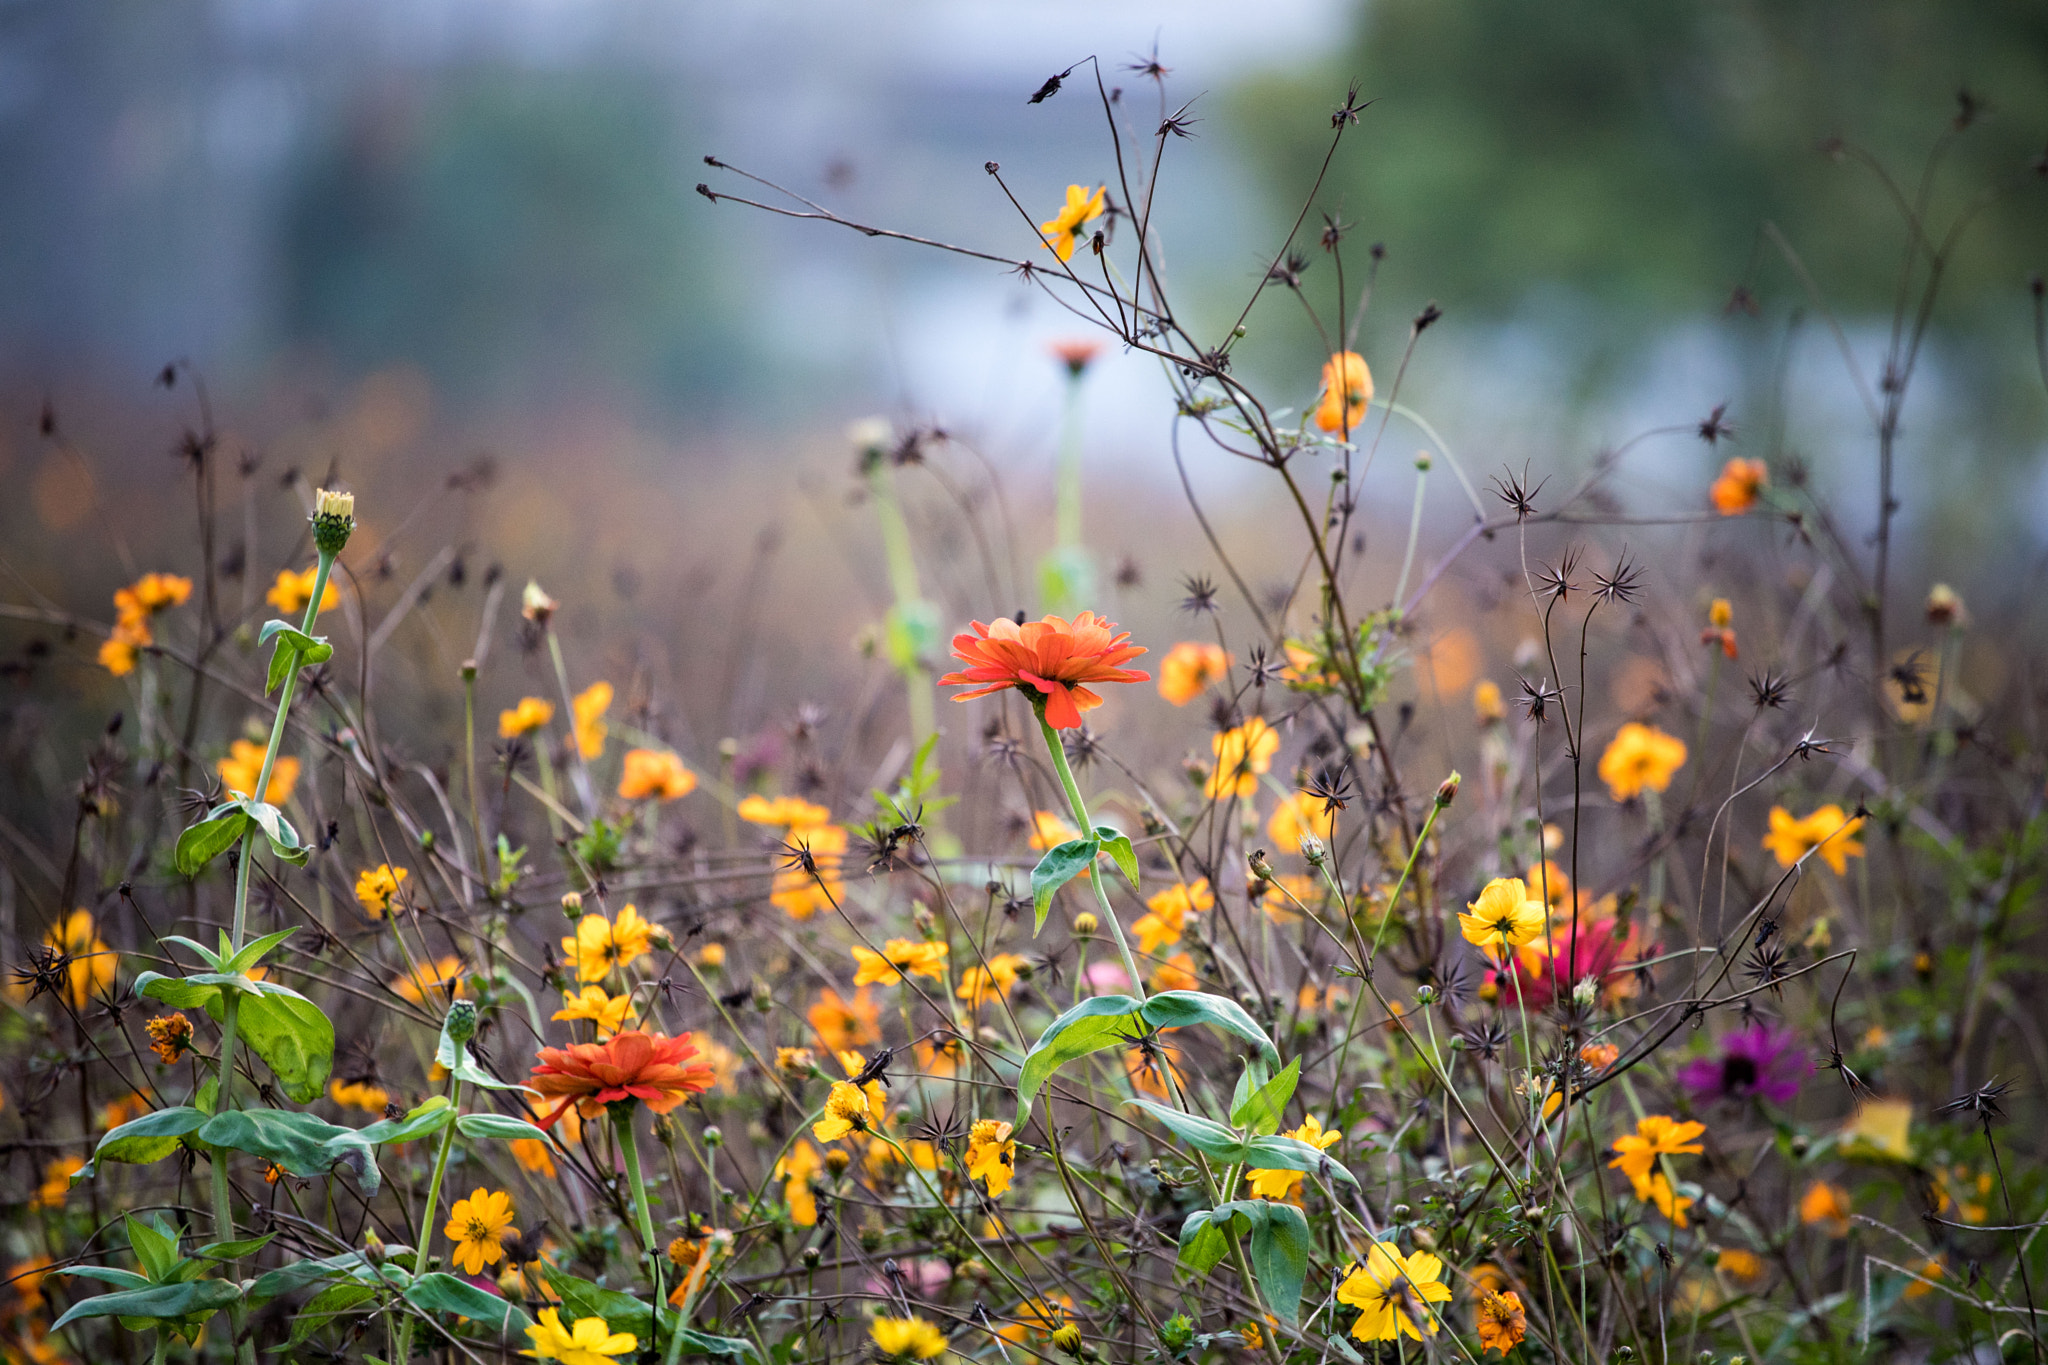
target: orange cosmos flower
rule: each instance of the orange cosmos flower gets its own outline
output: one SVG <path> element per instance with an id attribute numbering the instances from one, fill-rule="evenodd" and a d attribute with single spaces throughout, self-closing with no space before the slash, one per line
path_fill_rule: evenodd
<path id="1" fill-rule="evenodd" d="M 1199 696 L 1213 682 L 1226 677 L 1232 656 L 1219 645 L 1185 641 L 1174 645 L 1162 659 L 1158 686 L 1161 696 L 1176 706 L 1184 706 Z"/>
<path id="2" fill-rule="evenodd" d="M 1103 349 L 1100 342 L 1084 338 L 1055 341 L 1049 347 L 1050 353 L 1064 365 L 1071 377 L 1078 378 Z"/>
<path id="3" fill-rule="evenodd" d="M 231 741 L 229 756 L 218 760 L 217 770 L 224 787 L 232 794 L 246 796 L 252 792 L 261 773 L 265 747 L 243 739 Z M 291 798 L 300 768 L 299 759 L 288 755 L 279 755 L 273 763 L 269 782 L 261 799 L 272 806 L 281 806 Z"/>
<path id="4" fill-rule="evenodd" d="M 513 738 L 531 734 L 545 726 L 551 721 L 555 709 L 553 703 L 537 697 L 523 697 L 514 708 L 499 712 L 499 730 L 502 738 Z"/>
<path id="5" fill-rule="evenodd" d="M 821 992 L 819 999 L 807 1012 L 806 1017 L 824 1047 L 835 1052 L 871 1044 L 880 1041 L 879 1008 L 866 988 L 859 989 L 850 1001 L 842 998 L 835 990 L 828 988 Z"/>
<path id="6" fill-rule="evenodd" d="M 1322 396 L 1314 418 L 1323 431 L 1349 434 L 1363 417 L 1372 399 L 1374 388 L 1370 370 L 1363 358 L 1355 352 L 1345 351 L 1334 355 L 1323 365 Z"/>
<path id="7" fill-rule="evenodd" d="M 698 779 L 673 753 L 644 749 L 632 749 L 625 754 L 623 771 L 617 792 L 622 799 L 634 800 L 652 797 L 665 801 L 677 799 L 694 791 Z"/>
<path id="8" fill-rule="evenodd" d="M 1740 515 L 1750 510 L 1757 503 L 1761 492 L 1769 483 L 1767 467 L 1762 460 L 1735 458 L 1728 460 L 1710 490 L 1711 500 L 1717 511 L 1724 516 Z"/>
<path id="9" fill-rule="evenodd" d="M 302 611 L 310 599 L 318 576 L 318 569 L 316 564 L 302 571 L 280 570 L 273 585 L 266 593 L 265 600 L 287 615 L 295 615 Z M 323 612 L 335 609 L 340 601 L 338 585 L 331 579 L 323 588 L 320 607 Z"/>
<path id="10" fill-rule="evenodd" d="M 1621 727 L 1599 760 L 1598 772 L 1617 803 L 1638 796 L 1646 789 L 1661 793 L 1668 788 L 1674 774 L 1686 761 L 1687 747 L 1683 741 L 1655 727 L 1629 721 Z"/>
<path id="11" fill-rule="evenodd" d="M 687 1033 L 671 1037 L 629 1029 L 604 1042 L 540 1049 L 530 1083 L 543 1097 L 559 1101 L 539 1124 L 548 1129 L 573 1105 L 585 1120 L 598 1118 L 609 1104 L 636 1098 L 657 1114 L 667 1114 L 689 1097 L 709 1089 L 714 1079 L 710 1066 L 694 1059 L 699 1051 Z"/>
<path id="12" fill-rule="evenodd" d="M 1084 610 L 1071 621 L 1052 615 L 1024 625 L 1001 617 L 992 623 L 972 622 L 973 633 L 955 635 L 952 654 L 969 666 L 939 679 L 941 685 L 972 685 L 974 690 L 955 695 L 962 702 L 1012 687 L 1043 695 L 1044 719 L 1055 729 L 1078 728 L 1082 712 L 1100 706 L 1103 700 L 1083 683 L 1150 681 L 1150 674 L 1117 666 L 1148 651 L 1128 644 L 1129 632 L 1116 633 L 1115 624 Z"/>

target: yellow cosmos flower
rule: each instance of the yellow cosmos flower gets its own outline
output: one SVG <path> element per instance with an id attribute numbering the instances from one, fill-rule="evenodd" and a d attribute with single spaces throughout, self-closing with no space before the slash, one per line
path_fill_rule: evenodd
<path id="1" fill-rule="evenodd" d="M 638 1349 L 638 1338 L 629 1333 L 613 1333 L 605 1320 L 597 1316 L 576 1319 L 572 1327 L 565 1328 L 560 1320 L 560 1309 L 551 1307 L 540 1310 L 538 1324 L 525 1330 L 535 1345 L 519 1354 L 535 1359 L 560 1361 L 564 1365 L 611 1365 L 613 1358 L 631 1354 Z"/>
<path id="2" fill-rule="evenodd" d="M 1548 907 L 1544 901 L 1532 897 L 1526 884 L 1519 878 L 1495 878 L 1486 885 L 1477 901 L 1468 905 L 1468 913 L 1460 913 L 1459 918 L 1464 938 L 1469 942 L 1505 956 L 1508 951 L 1531 941 L 1541 935 L 1548 921 Z"/>
<path id="3" fill-rule="evenodd" d="M 813 1125 L 813 1135 L 820 1142 L 835 1141 L 857 1131 L 866 1132 L 870 1123 L 870 1108 L 868 1095 L 858 1086 L 843 1081 L 834 1083 L 828 1096 L 823 1117 Z"/>
<path id="4" fill-rule="evenodd" d="M 878 1351 L 884 1356 L 900 1358 L 930 1359 L 946 1352 L 947 1339 L 934 1322 L 915 1316 L 899 1318 L 879 1316 L 871 1324 L 871 1337 Z"/>
<path id="5" fill-rule="evenodd" d="M 1435 1255 L 1419 1251 L 1405 1258 L 1395 1246 L 1375 1240 L 1363 1265 L 1354 1265 L 1337 1291 L 1338 1301 L 1363 1310 L 1350 1335 L 1361 1341 L 1395 1340 L 1404 1335 L 1418 1341 L 1438 1331 L 1438 1315 L 1426 1305 L 1449 1302 L 1452 1290 L 1441 1282 L 1443 1264 Z"/>
<path id="6" fill-rule="evenodd" d="M 631 1013 L 632 997 L 629 991 L 615 997 L 608 995 L 600 985 L 585 985 L 577 995 L 564 994 L 565 1007 L 550 1017 L 556 1020 L 588 1020 L 595 1023 L 598 1038 L 609 1038 L 623 1027 Z"/>
<path id="7" fill-rule="evenodd" d="M 888 940 L 880 954 L 864 947 L 855 947 L 850 951 L 859 967 L 853 982 L 857 986 L 873 983 L 889 984 L 911 976 L 922 976 L 934 979 L 942 979 L 948 950 L 943 942 L 919 942 L 901 938 Z"/>
<path id="8" fill-rule="evenodd" d="M 89 910 L 80 906 L 68 914 L 61 923 L 45 933 L 43 941 L 46 947 L 68 959 L 62 996 L 73 1009 L 83 1009 L 94 996 L 108 991 L 116 981 L 118 957 L 98 935 L 94 918 Z"/>
<path id="9" fill-rule="evenodd" d="M 799 864 L 787 865 L 777 873 L 771 888 L 770 902 L 798 921 L 835 909 L 844 899 L 845 886 L 841 871 L 849 837 L 844 827 L 828 824 L 788 825 L 787 843 L 810 853 L 816 876 Z"/>
<path id="10" fill-rule="evenodd" d="M 367 914 L 374 919 L 381 919 L 389 910 L 392 902 L 398 895 L 402 884 L 409 876 L 409 870 L 382 864 L 375 868 L 361 871 L 355 886 L 355 895 Z"/>
<path id="11" fill-rule="evenodd" d="M 1001 953 L 988 958 L 986 966 L 978 965 L 967 968 L 955 993 L 957 998 L 968 1002 L 970 1009 L 978 1009 L 991 998 L 1007 998 L 1020 975 L 1020 971 L 1027 963 L 1027 959 L 1017 954 Z"/>
<path id="12" fill-rule="evenodd" d="M 1482 680 L 1475 686 L 1472 696 L 1475 718 L 1482 725 L 1497 725 L 1506 719 L 1506 708 L 1499 685 L 1489 680 Z"/>
<path id="13" fill-rule="evenodd" d="M 558 1172 L 547 1143 L 539 1139 L 515 1139 L 508 1144 L 511 1153 L 520 1167 L 545 1179 L 553 1180 Z"/>
<path id="14" fill-rule="evenodd" d="M 1654 1172 L 1637 1185 L 1636 1192 L 1639 1198 L 1654 1205 L 1677 1228 L 1688 1228 L 1687 1210 L 1697 1201 L 1676 1194 L 1668 1178 L 1661 1172 Z"/>
<path id="15" fill-rule="evenodd" d="M 1086 234 L 1086 226 L 1105 211 L 1106 185 L 1090 193 L 1084 185 L 1070 184 L 1066 189 L 1064 205 L 1052 219 L 1040 225 L 1040 230 L 1048 247 L 1064 262 L 1070 260 L 1077 244 Z"/>
<path id="16" fill-rule="evenodd" d="M 742 799 L 735 810 L 739 818 L 750 823 L 782 827 L 789 830 L 809 829 L 829 824 L 832 818 L 829 808 L 791 796 L 780 796 L 770 799 L 754 793 Z"/>
<path id="17" fill-rule="evenodd" d="M 1327 809 L 1326 803 L 1306 792 L 1297 791 L 1282 800 L 1269 820 L 1267 827 L 1268 836 L 1280 852 L 1297 852 L 1305 834 L 1312 834 L 1321 839 L 1330 839 L 1334 826 L 1334 814 Z"/>
<path id="18" fill-rule="evenodd" d="M 815 1226 L 818 1221 L 818 1208 L 815 1194 L 810 1185 L 811 1176 L 823 1169 L 823 1160 L 809 1142 L 799 1139 L 787 1154 L 778 1160 L 772 1178 L 784 1181 L 784 1197 L 794 1223 L 801 1228 Z"/>
<path id="19" fill-rule="evenodd" d="M 988 1195 L 997 1199 L 1008 1189 L 1014 1172 L 1016 1143 L 1011 1139 L 1012 1126 L 1009 1122 L 994 1120 L 979 1120 L 974 1123 L 970 1131 L 966 1158 L 969 1179 L 984 1179 Z"/>
<path id="20" fill-rule="evenodd" d="M 232 794 L 245 797 L 253 793 L 261 773 L 265 747 L 243 739 L 231 741 L 229 755 L 218 761 L 217 770 L 224 787 Z M 281 754 L 273 763 L 269 782 L 261 799 L 272 806 L 282 806 L 291 798 L 300 768 L 299 759 Z"/>
<path id="21" fill-rule="evenodd" d="M 1683 741 L 1654 727 L 1629 721 L 1621 727 L 1600 758 L 1597 769 L 1615 801 L 1626 801 L 1648 790 L 1660 793 L 1668 789 L 1673 776 L 1687 759 L 1687 747 Z"/>
<path id="22" fill-rule="evenodd" d="M 865 988 L 858 990 L 851 1000 L 843 999 L 836 990 L 825 988 L 805 1016 L 824 1047 L 835 1052 L 880 1041 L 879 1006 Z"/>
<path id="23" fill-rule="evenodd" d="M 346 1081 L 334 1077 L 329 1083 L 328 1095 L 333 1102 L 344 1107 L 355 1107 L 373 1114 L 381 1115 L 390 1101 L 388 1090 L 364 1080 Z"/>
<path id="24" fill-rule="evenodd" d="M 1913 1153 L 1910 1132 L 1913 1109 L 1910 1100 L 1878 1098 L 1865 1101 L 1841 1132 L 1845 1151 L 1849 1155 L 1904 1161 L 1911 1161 Z"/>
<path id="25" fill-rule="evenodd" d="M 455 1201 L 443 1233 L 457 1244 L 452 1260 L 469 1275 L 480 1275 L 485 1267 L 504 1259 L 503 1240 L 520 1235 L 513 1225 L 514 1213 L 510 1194 L 503 1191 L 491 1192 L 480 1186 L 468 1198 Z"/>
<path id="26" fill-rule="evenodd" d="M 614 689 L 608 681 L 598 681 L 572 699 L 574 736 L 581 756 L 588 761 L 602 755 L 609 727 L 603 717 L 613 699 Z"/>
<path id="27" fill-rule="evenodd" d="M 1802 819 L 1796 819 L 1783 806 L 1774 806 L 1769 813 L 1770 830 L 1761 843 L 1773 853 L 1781 866 L 1790 867 L 1817 847 L 1821 857 L 1836 875 L 1845 875 L 1847 858 L 1865 856 L 1864 844 L 1855 837 L 1864 823 L 1863 817 L 1851 818 L 1840 805 L 1829 802 Z"/>
<path id="28" fill-rule="evenodd" d="M 656 798 L 663 801 L 675 800 L 695 790 L 699 779 L 673 753 L 635 748 L 625 754 L 622 776 L 618 788 L 618 795 L 625 800 Z"/>
<path id="29" fill-rule="evenodd" d="M 1652 1169 L 1662 1155 L 1697 1154 L 1704 1150 L 1696 1139 L 1705 1133 L 1705 1124 L 1696 1121 L 1678 1122 L 1667 1115 L 1650 1115 L 1638 1120 L 1635 1134 L 1625 1134 L 1614 1141 L 1611 1149 L 1618 1154 L 1608 1165 L 1621 1170 L 1637 1187 L 1640 1196 Z"/>
<path id="30" fill-rule="evenodd" d="M 513 708 L 499 712 L 499 732 L 502 738 L 514 738 L 533 734 L 551 721 L 555 709 L 553 703 L 537 697 L 524 697 Z"/>
<path id="31" fill-rule="evenodd" d="M 1245 1172 L 1248 1186 L 1255 1197 L 1276 1201 L 1292 1201 L 1305 1181 L 1305 1172 L 1280 1169 L 1253 1168 Z M 1342 1138 L 1341 1129 L 1324 1130 L 1315 1116 L 1309 1115 L 1301 1126 L 1285 1135 L 1313 1145 L 1319 1150 L 1326 1150 Z"/>
<path id="32" fill-rule="evenodd" d="M 1184 706 L 1202 694 L 1210 684 L 1226 677 L 1232 661 L 1232 656 L 1219 645 L 1188 641 L 1175 644 L 1161 660 L 1158 687 L 1161 696 L 1175 706 Z"/>
<path id="33" fill-rule="evenodd" d="M 584 915 L 578 923 L 575 936 L 560 939 L 563 954 L 576 962 L 579 981 L 594 982 L 604 979 L 615 967 L 622 968 L 652 950 L 653 926 L 640 917 L 634 904 L 626 904 L 614 920 L 607 920 L 602 914 L 594 912 Z"/>
<path id="34" fill-rule="evenodd" d="M 265 600 L 274 605 L 287 617 L 301 613 L 310 599 L 318 574 L 317 564 L 300 571 L 280 570 L 272 587 L 266 593 Z M 340 598 L 338 586 L 331 576 L 322 593 L 320 608 L 322 612 L 333 610 L 339 605 Z"/>
<path id="35" fill-rule="evenodd" d="M 1257 777 L 1269 771 L 1272 759 L 1280 747 L 1280 735 L 1261 717 L 1253 716 L 1242 725 L 1214 734 L 1211 741 L 1215 762 L 1203 793 L 1212 800 L 1227 796 L 1247 799 L 1256 793 Z"/>

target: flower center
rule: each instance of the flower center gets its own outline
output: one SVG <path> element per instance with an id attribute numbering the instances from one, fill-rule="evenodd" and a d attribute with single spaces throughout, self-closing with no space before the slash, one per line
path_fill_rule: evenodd
<path id="1" fill-rule="evenodd" d="M 1723 1059 L 1722 1090 L 1729 1093 L 1739 1093 L 1751 1089 L 1758 1080 L 1758 1071 L 1754 1060 L 1747 1056 L 1733 1055 Z"/>
<path id="2" fill-rule="evenodd" d="M 491 1229 L 479 1218 L 473 1216 L 468 1220 L 465 1229 L 464 1241 L 483 1242 L 491 1239 Z"/>

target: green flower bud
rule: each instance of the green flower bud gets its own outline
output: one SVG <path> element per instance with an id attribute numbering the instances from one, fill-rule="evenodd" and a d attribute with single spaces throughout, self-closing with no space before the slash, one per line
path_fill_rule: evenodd
<path id="1" fill-rule="evenodd" d="M 476 1035 L 478 1023 L 476 1005 L 469 1000 L 457 1000 L 451 1004 L 444 1025 L 444 1034 L 458 1045 L 466 1044 Z"/>
<path id="2" fill-rule="evenodd" d="M 339 553 L 345 546 L 355 526 L 353 514 L 354 494 L 322 489 L 316 495 L 316 506 L 312 521 L 316 546 L 320 553 L 330 557 Z"/>

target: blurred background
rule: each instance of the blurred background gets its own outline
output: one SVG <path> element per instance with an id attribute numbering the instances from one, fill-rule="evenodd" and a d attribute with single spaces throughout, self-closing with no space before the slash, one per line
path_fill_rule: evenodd
<path id="1" fill-rule="evenodd" d="M 1609 510 L 1698 510 L 1724 457 L 1689 431 L 1725 402 L 1739 453 L 1804 464 L 1858 545 L 1875 521 L 1874 438 L 1843 348 L 1873 386 L 1899 303 L 1910 204 L 1936 238 L 1970 215 L 1951 252 L 1901 439 L 1902 593 L 1916 601 L 1930 575 L 2030 612 L 2048 539 L 2048 391 L 2030 277 L 2048 265 L 2048 9 L 1998 0 L 1686 0 L 1633 8 L 1578 0 L 1178 0 L 784 0 L 713 5 L 614 0 L 168 0 L 90 5 L 11 0 L 0 23 L 0 472 L 20 491 L 0 513 L 15 586 L 103 616 L 107 592 L 138 568 L 192 569 L 187 428 L 215 434 L 216 496 L 250 605 L 292 549 L 290 470 L 360 488 L 375 570 L 401 588 L 428 567 L 542 576 L 604 668 L 724 689 L 699 741 L 756 723 L 794 697 L 786 666 L 815 659 L 815 640 L 774 647 L 778 624 L 804 616 L 848 649 L 888 600 L 845 426 L 865 414 L 945 428 L 971 491 L 1002 478 L 1008 554 L 1027 566 L 1043 551 L 1064 379 L 1047 346 L 1086 329 L 1000 268 L 698 197 L 695 184 L 759 191 L 702 163 L 710 153 L 857 218 L 1016 257 L 1039 248 L 982 165 L 995 160 L 1032 217 L 1050 217 L 1068 183 L 1114 181 L 1115 159 L 1086 67 L 1052 101 L 1025 104 L 1045 77 L 1093 53 L 1136 129 L 1191 100 L 1192 138 L 1169 145 L 1157 212 L 1183 314 L 1221 337 L 1302 205 L 1348 85 L 1368 101 L 1309 216 L 1307 293 L 1335 298 L 1320 214 L 1342 218 L 1354 284 L 1372 242 L 1386 251 L 1360 346 L 1386 386 L 1422 304 L 1444 308 L 1403 378 L 1402 399 L 1429 417 L 1477 481 L 1506 466 L 1567 486 L 1600 450 L 1654 427 L 1681 431 L 1631 449 L 1609 485 Z M 1102 566 L 1122 565 L 1117 607 L 1166 631 L 1180 573 L 1213 571 L 1172 471 L 1168 388 L 1149 361 L 1109 349 L 1085 378 L 1082 437 L 1092 493 L 1124 514 L 1089 526 Z M 1254 312 L 1239 367 L 1283 403 L 1311 404 L 1322 351 L 1299 306 L 1277 291 Z M 955 507 L 930 488 L 907 494 L 930 582 L 953 616 L 1034 607 L 970 576 Z M 1285 581 L 1292 559 L 1261 560 L 1265 486 L 1208 448 L 1188 451 L 1191 477 L 1254 570 Z M 1403 428 L 1369 484 L 1368 572 L 1398 558 L 1413 477 Z M 1471 515 L 1453 481 L 1430 489 L 1427 544 L 1443 548 Z M 442 680 L 471 647 L 475 609 L 418 666 Z M 1165 88 L 1132 68 L 1157 55 Z"/>

